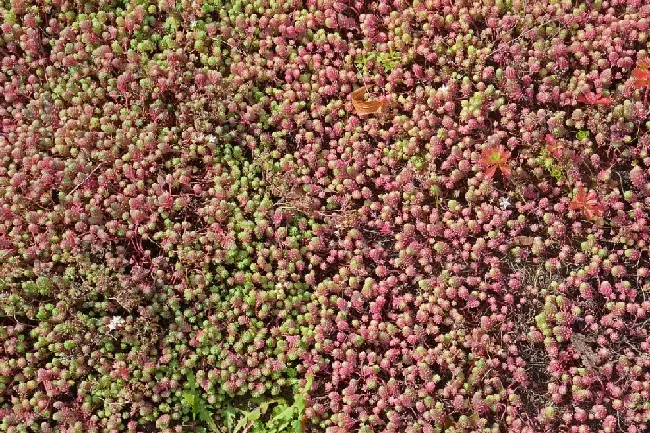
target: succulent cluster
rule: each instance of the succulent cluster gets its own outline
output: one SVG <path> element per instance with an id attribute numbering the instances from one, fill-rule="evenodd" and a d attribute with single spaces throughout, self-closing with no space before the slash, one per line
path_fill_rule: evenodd
<path id="1" fill-rule="evenodd" d="M 541 432 L 602 433 L 647 431 L 650 418 L 650 115 L 647 94 L 650 87 L 650 5 L 641 0 L 545 1 L 505 0 L 461 1 L 435 0 L 90 0 L 0 0 L 0 430 L 10 432 L 182 432 L 200 428 L 186 404 L 190 377 L 194 399 L 216 408 L 282 395 L 314 378 L 307 400 L 305 430 L 333 433 Z M 226 424 L 215 411 L 216 425 Z"/>

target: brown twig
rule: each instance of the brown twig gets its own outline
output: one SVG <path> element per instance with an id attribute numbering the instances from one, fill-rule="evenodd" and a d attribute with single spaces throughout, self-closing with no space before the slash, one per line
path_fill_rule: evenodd
<path id="1" fill-rule="evenodd" d="M 538 29 L 558 20 L 557 18 L 553 18 L 553 19 L 548 20 L 534 27 L 527 30 L 522 33 L 517 37 L 511 41 L 509 41 L 509 44 L 514 44 L 512 43 L 516 42 L 522 38 L 526 35 Z M 494 54 L 501 51 L 506 48 L 497 48 L 491 52 L 485 57 L 488 58 Z"/>
<path id="2" fill-rule="evenodd" d="M 76 185 L 67 195 L 68 196 L 70 196 L 72 194 L 89 179 L 91 175 L 99 169 L 99 168 L 103 163 L 104 162 L 100 162 L 85 178 L 82 182 Z"/>

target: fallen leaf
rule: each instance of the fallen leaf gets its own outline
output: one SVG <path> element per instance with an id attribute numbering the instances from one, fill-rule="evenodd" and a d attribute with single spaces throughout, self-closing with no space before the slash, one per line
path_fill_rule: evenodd
<path id="1" fill-rule="evenodd" d="M 533 245 L 534 241 L 534 237 L 526 236 L 515 236 L 513 239 L 513 244 L 515 245 L 528 246 Z"/>
<path id="2" fill-rule="evenodd" d="M 358 114 L 362 115 L 375 113 L 379 112 L 385 103 L 384 99 L 365 101 L 365 95 L 366 91 L 371 87 L 369 86 L 364 86 L 351 93 L 351 100 L 355 110 Z"/>
<path id="3" fill-rule="evenodd" d="M 598 360 L 598 355 L 594 351 L 594 350 L 587 344 L 594 341 L 589 339 L 585 336 L 581 334 L 574 333 L 572 336 L 572 342 L 574 347 L 580 356 L 585 366 L 589 368 L 593 368 L 597 364 Z"/>
<path id="4" fill-rule="evenodd" d="M 650 88 L 650 58 L 647 58 L 638 60 L 636 67 L 632 72 L 632 76 L 634 79 L 633 86 L 638 89 L 641 88 Z"/>
<path id="5" fill-rule="evenodd" d="M 578 96 L 577 99 L 578 102 L 587 104 L 592 105 L 610 105 L 612 101 L 611 98 L 602 96 L 600 92 L 595 93 L 593 92 L 589 92 Z"/>

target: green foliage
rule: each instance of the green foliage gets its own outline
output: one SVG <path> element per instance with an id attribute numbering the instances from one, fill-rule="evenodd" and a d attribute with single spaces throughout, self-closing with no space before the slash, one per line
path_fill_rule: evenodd
<path id="1" fill-rule="evenodd" d="M 306 405 L 307 395 L 313 383 L 313 377 L 309 375 L 305 387 L 297 391 L 291 404 L 284 398 L 267 398 L 263 397 L 251 399 L 248 403 L 249 409 L 239 409 L 228 404 L 220 413 L 222 428 L 218 427 L 215 421 L 215 407 L 207 404 L 199 391 L 194 374 L 190 371 L 186 376 L 187 380 L 186 388 L 182 395 L 182 404 L 191 415 L 193 422 L 197 420 L 205 424 L 210 431 L 222 433 L 302 433 L 302 422 Z M 202 428 L 198 431 L 206 432 L 206 428 Z"/>
<path id="2" fill-rule="evenodd" d="M 577 132 L 576 137 L 579 140 L 583 140 L 589 137 L 590 133 L 589 131 L 585 130 L 581 130 Z"/>
<path id="3" fill-rule="evenodd" d="M 373 51 L 365 55 L 362 55 L 361 59 L 357 60 L 355 63 L 358 69 L 362 70 L 365 75 L 369 72 L 368 63 L 372 61 L 374 63 L 382 67 L 385 73 L 391 73 L 401 62 L 401 55 L 398 53 L 393 51 L 387 52 L 381 52 Z"/>
<path id="4" fill-rule="evenodd" d="M 544 167 L 555 180 L 558 181 L 566 179 L 566 175 L 564 171 L 558 162 L 553 158 L 549 155 L 546 149 L 542 149 L 540 155 L 536 159 L 537 164 Z"/>
<path id="5" fill-rule="evenodd" d="M 295 393 L 293 403 L 289 404 L 284 398 L 262 399 L 263 398 L 251 400 L 251 402 L 258 405 L 251 410 L 237 410 L 231 407 L 222 412 L 222 418 L 226 426 L 228 433 L 240 433 L 244 431 L 251 433 L 302 433 L 302 421 L 306 404 L 307 394 L 312 387 L 313 378 L 309 376 L 305 387 Z M 273 407 L 266 421 L 263 419 L 271 407 Z M 239 420 L 235 425 L 235 419 L 239 412 Z"/>
<path id="6" fill-rule="evenodd" d="M 185 408 L 189 410 L 194 421 L 198 420 L 206 424 L 210 430 L 219 432 L 212 413 L 213 407 L 208 405 L 201 395 L 197 385 L 193 371 L 189 371 L 187 374 L 187 388 L 182 395 L 182 403 Z"/>

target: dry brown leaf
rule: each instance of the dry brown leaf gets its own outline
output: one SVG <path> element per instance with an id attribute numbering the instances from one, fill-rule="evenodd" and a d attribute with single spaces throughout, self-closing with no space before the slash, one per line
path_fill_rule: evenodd
<path id="1" fill-rule="evenodd" d="M 598 357 L 591 347 L 589 347 L 588 343 L 593 341 L 581 334 L 574 333 L 572 336 L 572 342 L 574 347 L 580 355 L 583 362 L 586 367 L 591 368 L 595 366 L 598 361 Z"/>
<path id="2" fill-rule="evenodd" d="M 384 99 L 366 101 L 364 97 L 366 92 L 371 86 L 364 86 L 351 93 L 351 100 L 355 110 L 358 114 L 362 115 L 375 113 L 379 112 L 385 103 Z"/>
<path id="3" fill-rule="evenodd" d="M 515 245 L 528 246 L 533 245 L 534 241 L 534 237 L 524 236 L 515 236 L 513 240 L 513 244 Z"/>

